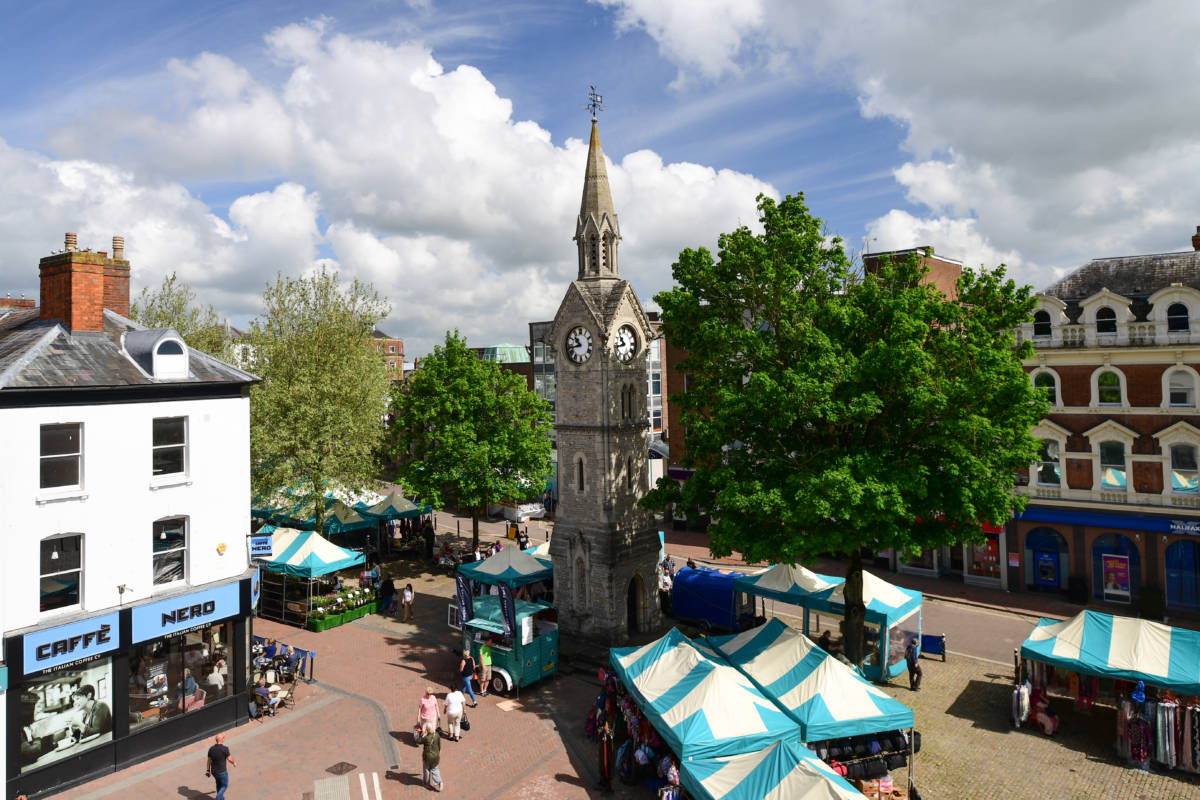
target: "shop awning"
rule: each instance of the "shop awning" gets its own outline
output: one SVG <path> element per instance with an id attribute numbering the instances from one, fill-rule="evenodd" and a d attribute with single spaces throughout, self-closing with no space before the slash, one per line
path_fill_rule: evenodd
<path id="1" fill-rule="evenodd" d="M 457 572 L 468 579 L 491 585 L 505 584 L 513 588 L 552 578 L 553 572 L 552 562 L 548 559 L 540 558 L 520 549 L 513 544 L 505 547 L 498 553 L 481 561 L 460 565 Z"/>
<path id="2" fill-rule="evenodd" d="M 272 534 L 274 557 L 264 561 L 264 567 L 271 571 L 306 578 L 313 578 L 365 563 L 364 554 L 344 549 L 330 542 L 316 532 L 266 526 L 258 534 L 263 535 Z"/>
<path id="3" fill-rule="evenodd" d="M 800 728 L 745 676 L 706 648 L 702 649 L 675 628 L 663 637 L 642 647 L 610 649 L 610 660 L 617 675 L 656 729 L 682 761 L 758 752 L 781 740 L 799 742 Z"/>
<path id="4" fill-rule="evenodd" d="M 681 783 L 695 800 L 850 800 L 863 800 L 863 795 L 803 746 L 780 740 L 757 752 L 716 758 L 681 760 Z"/>
<path id="5" fill-rule="evenodd" d="M 1200 695 L 1200 632 L 1177 628 L 1155 622 L 1086 610 L 1065 621 L 1042 618 L 1021 647 L 1021 656 L 1064 669 L 1103 677 L 1137 681 L 1189 695 Z"/>
<path id="6" fill-rule="evenodd" d="M 910 728 L 914 720 L 913 711 L 867 681 L 851 668 L 829 654 L 777 618 L 771 618 L 765 625 L 731 636 L 709 636 L 708 641 L 728 662 L 749 676 L 764 694 L 775 699 L 800 726 L 803 740 L 809 742 Z"/>

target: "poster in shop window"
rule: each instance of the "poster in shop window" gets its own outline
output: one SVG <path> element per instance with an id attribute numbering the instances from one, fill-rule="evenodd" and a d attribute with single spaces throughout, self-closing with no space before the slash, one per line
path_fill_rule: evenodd
<path id="1" fill-rule="evenodd" d="M 1129 603 L 1131 601 L 1129 563 L 1129 556 L 1110 554 L 1104 554 L 1101 558 L 1102 565 L 1103 595 L 1105 601 Z"/>
<path id="2" fill-rule="evenodd" d="M 22 774 L 111 741 L 113 729 L 111 659 L 105 658 L 76 667 L 48 671 L 27 679 L 20 688 L 20 766 Z"/>

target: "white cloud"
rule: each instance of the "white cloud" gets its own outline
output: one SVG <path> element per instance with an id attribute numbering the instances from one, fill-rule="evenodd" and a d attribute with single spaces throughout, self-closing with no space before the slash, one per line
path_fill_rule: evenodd
<path id="1" fill-rule="evenodd" d="M 924 242 L 973 264 L 1001 257 L 1024 266 L 1023 276 L 1041 286 L 1057 272 L 1098 256 L 1187 249 L 1193 224 L 1200 218 L 1200 148 L 1194 134 L 1200 124 L 1200 83 L 1185 79 L 1200 68 L 1200 7 L 1154 0 L 1132 3 L 1123 0 L 1027 5 L 997 2 L 845 0 L 799 4 L 789 0 L 761 0 L 723 31 L 695 22 L 728 13 L 724 0 L 703 4 L 681 0 L 600 0 L 617 6 L 623 25 L 647 31 L 686 75 L 709 80 L 753 67 L 802 81 L 814 74 L 853 85 L 865 117 L 889 117 L 903 124 L 912 159 L 895 172 L 910 201 L 929 209 L 922 217 L 893 212 L 872 224 L 872 232 L 911 230 L 908 237 L 946 235 L 948 242 Z"/>
<path id="2" fill-rule="evenodd" d="M 406 340 L 406 353 L 423 354 L 455 327 L 479 345 L 528 340 L 527 322 L 551 317 L 577 267 L 573 234 L 588 146 L 582 137 L 554 145 L 548 132 L 533 122 L 513 120 L 513 106 L 477 68 L 465 64 L 447 72 L 420 43 L 391 44 L 338 34 L 325 18 L 279 27 L 266 35 L 267 66 L 254 67 L 214 53 L 169 62 L 163 72 L 145 78 L 157 90 L 149 107 L 97 110 L 53 131 L 54 151 L 71 161 L 8 150 L 32 174 L 76 172 L 86 177 L 76 193 L 58 186 L 61 203 L 39 214 L 54 221 L 55 231 L 32 239 L 27 250 L 33 263 L 61 239 L 62 220 L 86 217 L 125 232 L 136 285 L 154 284 L 172 269 L 237 322 L 254 312 L 262 287 L 279 271 L 294 275 L 328 260 L 346 276 L 370 279 L 394 307 L 384 329 Z M 646 300 L 670 284 L 670 265 L 684 246 L 714 245 L 718 233 L 755 220 L 754 195 L 774 189 L 751 176 L 692 164 L 664 164 L 656 154 L 642 150 L 611 163 L 609 174 L 623 232 L 622 269 Z M 205 186 L 249 184 L 255 188 L 231 200 L 224 218 L 186 188 L 201 177 Z M 35 207 L 54 182 L 9 181 L 10 202 Z M 163 84 L 173 102 L 160 103 Z M 22 269 L 25 286 L 37 279 Z"/>

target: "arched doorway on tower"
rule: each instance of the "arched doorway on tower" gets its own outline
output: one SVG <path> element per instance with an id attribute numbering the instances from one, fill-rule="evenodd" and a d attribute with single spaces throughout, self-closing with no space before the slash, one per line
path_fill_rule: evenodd
<path id="1" fill-rule="evenodd" d="M 627 592 L 627 633 L 632 636 L 641 632 L 645 615 L 645 588 L 640 574 L 635 573 L 630 580 Z"/>

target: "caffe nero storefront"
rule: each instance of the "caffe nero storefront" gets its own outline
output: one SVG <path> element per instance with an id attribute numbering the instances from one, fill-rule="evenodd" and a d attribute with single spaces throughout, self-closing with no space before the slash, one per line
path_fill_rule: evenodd
<path id="1" fill-rule="evenodd" d="M 242 577 L 180 595 L 156 599 L 47 628 L 31 629 L 5 639 L 9 682 L 7 698 L 7 789 L 9 796 L 40 793 L 73 785 L 115 770 L 245 721 L 251 612 L 257 604 L 258 574 L 252 569 Z"/>

